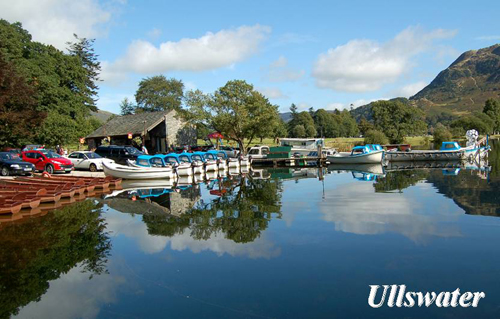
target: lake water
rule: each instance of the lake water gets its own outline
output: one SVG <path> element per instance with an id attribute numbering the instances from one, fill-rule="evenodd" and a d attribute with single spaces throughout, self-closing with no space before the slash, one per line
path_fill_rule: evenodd
<path id="1" fill-rule="evenodd" d="M 5 225 L 0 230 L 0 317 L 41 318 L 241 318 L 426 317 L 457 318 L 500 317 L 500 197 L 499 148 L 495 148 L 490 158 L 491 170 L 480 166 L 416 169 L 389 167 L 385 172 L 374 166 L 351 170 L 336 166 L 322 172 L 317 169 L 256 171 L 253 178 L 235 176 L 196 185 L 186 185 L 175 190 L 163 189 L 127 191 L 104 198 L 87 200 L 21 223 Z M 476 308 L 440 308 L 436 307 L 390 308 L 385 305 L 375 310 L 368 305 L 369 285 L 405 284 L 410 291 L 480 291 L 487 295 Z"/>

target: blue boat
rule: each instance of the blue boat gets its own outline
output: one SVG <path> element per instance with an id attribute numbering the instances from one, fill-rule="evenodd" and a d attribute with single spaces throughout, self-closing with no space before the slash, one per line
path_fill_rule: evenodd
<path id="1" fill-rule="evenodd" d="M 204 163 L 204 167 L 205 171 L 214 171 L 218 170 L 218 159 L 214 158 L 213 154 L 207 154 L 207 152 L 195 152 L 193 153 L 192 153 L 191 157 L 193 161 L 200 161 Z"/>
<path id="2" fill-rule="evenodd" d="M 210 150 L 206 152 L 206 158 L 217 161 L 219 170 L 225 170 L 227 167 L 228 156 L 226 152 L 222 150 Z"/>
<path id="3" fill-rule="evenodd" d="M 378 150 L 371 145 L 364 145 L 362 146 L 356 146 L 349 152 L 339 152 L 334 154 L 327 157 L 331 164 L 380 164 L 383 162 L 385 151 L 382 149 Z"/>
<path id="4" fill-rule="evenodd" d="M 197 155 L 193 160 L 193 153 L 190 153 L 184 152 L 179 154 L 178 154 L 180 162 L 183 163 L 190 163 L 193 170 L 194 174 L 203 174 L 204 172 L 204 163 L 203 161 L 198 159 Z"/>

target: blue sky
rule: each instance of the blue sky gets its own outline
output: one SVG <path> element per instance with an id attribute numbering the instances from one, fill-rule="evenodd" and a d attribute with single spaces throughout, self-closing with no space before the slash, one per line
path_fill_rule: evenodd
<path id="1" fill-rule="evenodd" d="M 95 47 L 103 66 L 98 105 L 101 109 L 118 113 L 120 101 L 126 97 L 133 99 L 139 81 L 144 77 L 161 74 L 183 80 L 187 89 L 199 89 L 209 94 L 232 79 L 242 79 L 252 84 L 283 111 L 287 111 L 292 102 L 304 110 L 310 107 L 332 109 L 363 105 L 372 100 L 412 95 L 427 84 L 463 52 L 500 43 L 500 25 L 498 21 L 500 1 L 307 1 L 200 1 L 50 0 L 27 0 L 17 3 L 5 0 L 0 0 L 0 17 L 12 22 L 20 20 L 36 41 L 52 44 L 62 49 L 73 34 L 96 39 Z"/>

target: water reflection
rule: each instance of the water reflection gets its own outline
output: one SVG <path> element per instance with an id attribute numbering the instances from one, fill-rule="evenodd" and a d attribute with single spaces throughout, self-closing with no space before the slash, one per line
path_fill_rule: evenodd
<path id="1" fill-rule="evenodd" d="M 0 241 L 2 245 L 0 252 L 0 311 L 0 317 L 5 318 L 18 313 L 18 309 L 32 301 L 38 299 L 48 291 L 49 283 L 77 266 L 79 273 L 86 278 L 106 273 L 106 264 L 111 246 L 104 220 L 100 215 L 100 206 L 93 201 L 87 200 L 52 212 L 40 218 L 26 219 L 19 223 L 10 224 L 2 228 L 0 232 Z"/>
<path id="2" fill-rule="evenodd" d="M 256 169 L 242 174 L 228 171 L 181 178 L 176 185 L 167 181 L 123 182 L 123 189 L 101 198 L 77 203 L 41 217 L 5 226 L 0 231 L 3 246 L 0 252 L 0 276 L 1 318 L 18 313 L 20 317 L 51 316 L 57 307 L 61 317 L 93 317 L 129 313 L 131 308 L 144 307 L 135 315 L 145 317 L 163 316 L 167 307 L 173 317 L 248 317 L 252 315 L 286 318 L 291 312 L 300 317 L 328 317 L 339 307 L 348 304 L 342 293 L 348 291 L 355 305 L 366 305 L 366 285 L 378 282 L 405 282 L 426 277 L 428 273 L 412 276 L 447 251 L 457 255 L 446 255 L 456 269 L 469 258 L 460 252 L 475 252 L 478 244 L 484 250 L 496 235 L 470 222 L 488 220 L 490 228 L 498 219 L 467 216 L 472 215 L 499 216 L 500 176 L 495 173 L 495 166 L 452 163 L 437 163 L 425 168 L 410 163 L 406 166 L 332 166 L 325 169 L 301 168 Z M 362 306 L 342 310 L 354 317 L 362 317 Z M 197 295 L 197 299 L 179 298 L 173 291 L 181 291 L 183 296 Z M 440 281 L 444 274 L 436 271 L 435 281 Z M 482 263 L 493 270 L 497 263 Z"/>

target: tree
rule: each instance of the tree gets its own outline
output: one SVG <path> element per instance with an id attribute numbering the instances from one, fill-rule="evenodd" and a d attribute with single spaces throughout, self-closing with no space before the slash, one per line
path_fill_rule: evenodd
<path id="1" fill-rule="evenodd" d="M 237 143 L 242 153 L 246 154 L 246 149 L 252 142 L 254 138 L 264 135 L 267 132 L 272 132 L 279 123 L 278 107 L 272 104 L 260 93 L 255 90 L 253 86 L 242 80 L 227 81 L 226 85 L 220 88 L 212 95 L 206 95 L 198 90 L 186 94 L 186 100 L 187 110 L 181 112 L 186 119 L 193 124 L 202 125 L 212 128 L 221 133 L 224 137 Z M 248 141 L 245 148 L 244 140 Z"/>
<path id="2" fill-rule="evenodd" d="M 483 113 L 488 115 L 494 122 L 494 126 L 493 128 L 494 132 L 499 132 L 500 130 L 500 101 L 492 99 L 488 99 L 487 101 L 486 99 L 485 105 L 483 109 Z"/>
<path id="3" fill-rule="evenodd" d="M 299 124 L 293 128 L 293 136 L 297 138 L 303 138 L 307 136 L 306 130 L 303 125 Z"/>
<path id="4" fill-rule="evenodd" d="M 294 137 L 312 137 L 316 136 L 316 129 L 313 118 L 312 117 L 309 112 L 305 111 L 298 113 L 295 114 L 295 116 L 288 124 L 290 134 Z M 305 132 L 303 136 L 296 136 L 294 132 L 295 132 L 295 128 L 298 124 L 304 127 Z"/>
<path id="5" fill-rule="evenodd" d="M 274 143 L 276 143 L 278 138 L 287 137 L 288 132 L 287 131 L 287 127 L 285 122 L 280 118 L 272 133 L 272 138 L 273 136 Z"/>
<path id="6" fill-rule="evenodd" d="M 336 113 L 334 116 L 339 124 L 340 128 L 340 136 L 345 137 L 350 137 L 357 136 L 359 135 L 359 131 L 358 126 L 355 119 L 354 118 L 348 110 L 343 110 L 343 111 Z"/>
<path id="7" fill-rule="evenodd" d="M 120 104 L 121 113 L 119 114 L 124 115 L 128 115 L 133 114 L 136 107 L 128 98 L 124 98 Z"/>
<path id="8" fill-rule="evenodd" d="M 445 141 L 449 141 L 452 139 L 452 135 L 450 131 L 443 125 L 439 123 L 438 123 L 435 129 L 434 130 L 433 136 L 434 146 L 439 146 Z"/>
<path id="9" fill-rule="evenodd" d="M 494 125 L 494 121 L 487 115 L 483 113 L 477 113 L 472 115 L 471 115 L 460 118 L 452 122 L 451 127 L 455 129 L 455 130 L 459 130 L 461 135 L 465 134 L 467 130 L 475 129 L 481 134 L 487 134 L 492 132 Z"/>
<path id="10" fill-rule="evenodd" d="M 382 145 L 390 143 L 388 139 L 383 132 L 377 130 L 371 129 L 373 130 L 370 130 L 365 133 L 364 142 L 366 144 L 380 144 Z"/>
<path id="11" fill-rule="evenodd" d="M 137 109 L 149 112 L 174 110 L 180 110 L 184 94 L 183 95 L 184 86 L 183 81 L 172 78 L 168 79 L 162 75 L 150 77 L 141 80 L 139 87 L 135 95 L 137 105 Z"/>
<path id="12" fill-rule="evenodd" d="M 383 132 L 389 139 L 391 143 L 401 143 L 407 135 L 421 134 L 426 130 L 426 126 L 423 120 L 424 113 L 416 107 L 406 105 L 399 101 L 378 101 L 372 103 L 372 109 L 375 128 Z"/>
<path id="13" fill-rule="evenodd" d="M 29 142 L 30 138 L 34 137 L 37 128 L 43 121 L 46 116 L 45 112 L 37 112 L 36 107 L 35 90 L 31 85 L 27 84 L 25 78 L 17 73 L 13 65 L 5 61 L 0 50 L 0 147 L 11 146 L 19 147 Z"/>
<path id="14" fill-rule="evenodd" d="M 317 133 L 319 137 L 328 137 L 326 138 L 338 137 L 340 134 L 340 127 L 333 114 L 323 109 L 318 109 L 314 115 L 314 121 Z"/>
<path id="15" fill-rule="evenodd" d="M 373 130 L 375 129 L 373 124 L 371 122 L 367 121 L 365 117 L 363 116 L 360 121 L 358 125 L 359 130 L 362 135 L 365 135 L 368 131 Z"/>
<path id="16" fill-rule="evenodd" d="M 93 47 L 95 39 L 79 38 L 75 33 L 74 35 L 76 42 L 67 42 L 69 55 L 78 57 L 81 64 L 86 71 L 86 75 L 84 80 L 85 88 L 83 94 L 86 98 L 83 102 L 90 107 L 93 111 L 97 111 L 97 108 L 95 104 L 98 91 L 98 87 L 97 82 L 100 81 L 99 76 L 101 69 L 100 63 L 98 59 L 98 56 L 95 52 Z"/>

